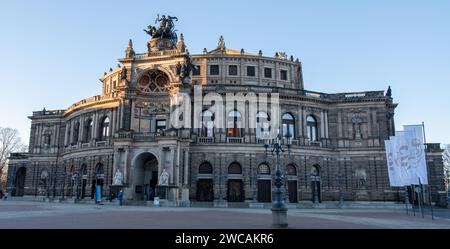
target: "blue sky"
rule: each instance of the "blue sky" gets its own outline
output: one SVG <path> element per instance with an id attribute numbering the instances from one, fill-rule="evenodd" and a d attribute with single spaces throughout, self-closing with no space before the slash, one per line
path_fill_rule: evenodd
<path id="1" fill-rule="evenodd" d="M 428 142 L 450 143 L 450 5 L 450 1 L 402 1 L 349 1 L 241 1 L 113 1 L 8 1 L 0 0 L 0 54 L 3 60 L 0 67 L 0 126 L 18 128 L 24 139 L 28 141 L 30 122 L 27 118 L 33 110 L 50 109 L 63 109 L 80 100 L 100 93 L 99 79 L 106 70 L 117 65 L 117 59 L 123 57 L 128 39 L 133 39 L 135 51 L 145 52 L 148 37 L 142 30 L 155 21 L 156 13 L 178 16 L 177 29 L 184 34 L 190 53 L 200 53 L 204 47 L 214 49 L 220 35 L 224 36 L 227 47 L 255 52 L 261 49 L 267 56 L 279 51 L 284 51 L 302 60 L 305 89 L 332 93 L 337 92 L 374 90 L 385 90 L 391 85 L 395 102 L 399 103 L 396 113 L 396 126 L 425 122 Z"/>

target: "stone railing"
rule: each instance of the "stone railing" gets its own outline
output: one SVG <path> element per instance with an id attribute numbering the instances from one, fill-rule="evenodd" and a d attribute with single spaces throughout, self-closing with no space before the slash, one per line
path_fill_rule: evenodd
<path id="1" fill-rule="evenodd" d="M 97 141 L 96 143 L 96 147 L 99 147 L 107 145 L 107 141 Z"/>
<path id="2" fill-rule="evenodd" d="M 24 159 L 28 158 L 28 153 L 10 153 L 9 159 Z"/>
<path id="3" fill-rule="evenodd" d="M 165 56 L 176 55 L 180 54 L 180 52 L 179 51 L 174 49 L 175 50 L 170 50 L 154 51 L 147 53 L 136 54 L 134 57 L 134 58 L 139 59 L 143 59 L 149 57 Z"/>
<path id="4" fill-rule="evenodd" d="M 228 137 L 227 139 L 227 143 L 240 144 L 242 144 L 244 141 L 243 137 Z"/>
<path id="5" fill-rule="evenodd" d="M 119 96 L 115 95 L 111 96 L 106 96 L 96 95 L 82 100 L 75 103 L 69 107 L 66 111 L 66 113 L 67 113 L 71 112 L 80 107 L 92 104 L 98 102 L 112 100 L 116 99 Z"/>
<path id="6" fill-rule="evenodd" d="M 33 111 L 33 116 L 52 115 L 60 115 L 64 114 L 64 111 L 66 110 L 43 110 L 41 111 Z"/>
<path id="7" fill-rule="evenodd" d="M 66 146 L 63 150 L 64 153 L 69 152 L 71 152 L 79 150 L 85 150 L 94 147 L 102 147 L 109 146 L 110 144 L 110 142 L 106 140 L 104 141 L 95 141 L 84 143 L 80 143 L 82 142 L 75 144 Z"/>
<path id="8" fill-rule="evenodd" d="M 212 137 L 198 137 L 198 143 L 214 143 L 214 138 Z"/>

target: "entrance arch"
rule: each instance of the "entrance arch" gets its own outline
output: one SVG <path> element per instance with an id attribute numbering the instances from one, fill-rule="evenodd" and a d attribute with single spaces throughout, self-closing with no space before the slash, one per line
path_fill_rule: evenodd
<path id="1" fill-rule="evenodd" d="M 95 168 L 94 176 L 92 180 L 91 189 L 91 199 L 95 199 L 96 187 L 98 184 L 100 187 L 100 193 L 102 193 L 101 196 L 103 196 L 104 180 L 104 167 L 102 163 L 98 163 Z"/>
<path id="2" fill-rule="evenodd" d="M 149 152 L 144 152 L 137 156 L 134 162 L 133 191 L 133 195 L 135 200 L 145 200 L 145 201 L 154 199 L 158 182 L 158 167 L 159 163 L 157 157 L 153 154 Z"/>
<path id="3" fill-rule="evenodd" d="M 236 162 L 234 162 L 229 165 L 228 170 L 228 178 L 227 201 L 230 202 L 243 202 L 244 200 L 244 193 L 242 177 L 242 168 L 240 164 Z"/>
<path id="4" fill-rule="evenodd" d="M 24 195 L 24 191 L 26 175 L 26 169 L 25 167 L 21 167 L 17 170 L 15 180 L 15 191 L 14 196 L 22 196 Z"/>
<path id="5" fill-rule="evenodd" d="M 313 165 L 311 169 L 310 178 L 311 176 L 311 183 L 312 199 L 313 203 L 320 203 L 322 202 L 321 197 L 321 183 L 320 170 L 320 166 L 318 165 Z"/>
<path id="6" fill-rule="evenodd" d="M 196 188 L 197 196 L 197 201 L 202 202 L 211 202 L 214 200 L 213 181 L 213 169 L 212 165 L 208 162 L 203 162 L 199 167 L 198 174 L 199 174 L 197 182 L 197 190 Z"/>
<path id="7" fill-rule="evenodd" d="M 270 167 L 265 163 L 263 163 L 258 166 L 258 179 L 257 183 L 258 189 L 258 193 L 257 198 L 258 202 L 267 202 L 267 203 L 272 201 L 271 197 L 272 191 L 271 180 L 271 176 Z"/>

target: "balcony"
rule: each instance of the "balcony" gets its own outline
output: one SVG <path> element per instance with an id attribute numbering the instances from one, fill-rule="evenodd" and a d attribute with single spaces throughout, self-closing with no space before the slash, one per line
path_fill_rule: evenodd
<path id="1" fill-rule="evenodd" d="M 207 143 L 214 143 L 214 138 L 212 137 L 199 137 L 198 139 L 198 143 L 204 144 Z"/>
<path id="2" fill-rule="evenodd" d="M 96 143 L 96 147 L 106 146 L 107 145 L 107 141 L 97 141 Z"/>
<path id="3" fill-rule="evenodd" d="M 244 141 L 243 137 L 228 137 L 227 139 L 227 143 L 238 144 L 242 144 Z"/>

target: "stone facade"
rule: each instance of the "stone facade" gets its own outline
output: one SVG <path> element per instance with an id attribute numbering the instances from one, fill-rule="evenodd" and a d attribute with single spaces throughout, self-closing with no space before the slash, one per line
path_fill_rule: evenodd
<path id="1" fill-rule="evenodd" d="M 279 94 L 281 110 L 279 117 L 281 124 L 284 113 L 292 116 L 293 142 L 289 152 L 282 153 L 281 161 L 286 201 L 292 203 L 313 200 L 313 193 L 317 193 L 318 201 L 338 201 L 341 193 L 346 201 L 404 201 L 404 189 L 389 187 L 384 145 L 384 140 L 395 134 L 394 111 L 397 104 L 382 91 L 329 94 L 304 90 L 301 62 L 280 52 L 273 57 L 226 48 L 222 38 L 217 48 L 211 51 L 204 50 L 202 54 L 190 55 L 185 48 L 184 37 L 180 35 L 177 45 L 160 41 L 150 46 L 148 53 L 135 54 L 131 40 L 119 65 L 101 77 L 102 94 L 79 101 L 65 110 L 45 110 L 32 112 L 29 153 L 12 153 L 10 160 L 7 190 L 14 196 L 45 196 L 51 198 L 63 198 L 92 199 L 95 185 L 101 185 L 103 196 L 110 196 L 114 173 L 119 169 L 123 174 L 124 198 L 129 201 L 144 201 L 152 197 L 149 186 L 163 198 L 176 205 L 190 203 L 233 204 L 248 205 L 256 203 L 270 202 L 272 197 L 275 157 L 266 151 L 256 129 L 242 128 L 237 135 L 224 128 L 217 128 L 205 133 L 197 129 L 170 129 L 171 95 L 181 92 L 193 96 L 193 86 L 202 86 L 203 95 L 214 93 L 224 96 L 228 93 L 254 93 Z M 442 206 L 447 206 L 442 158 L 439 146 L 433 143 L 428 150 L 428 163 L 433 201 Z M 190 60 L 196 67 L 189 80 L 180 77 L 179 66 Z M 168 187 L 158 188 L 158 178 L 164 169 L 169 173 Z"/>

